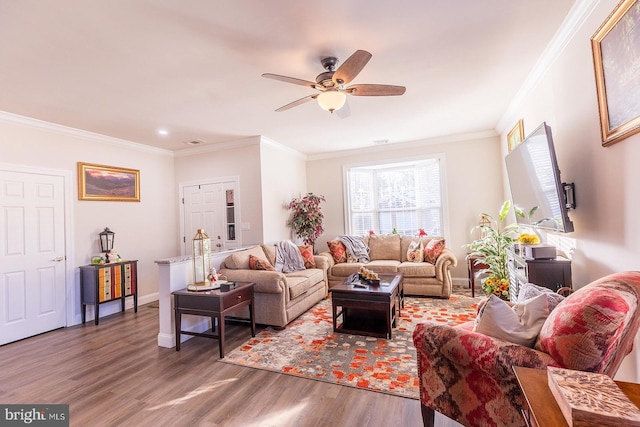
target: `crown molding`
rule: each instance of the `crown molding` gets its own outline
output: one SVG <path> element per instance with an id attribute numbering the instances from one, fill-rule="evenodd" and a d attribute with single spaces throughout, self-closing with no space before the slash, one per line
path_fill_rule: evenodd
<path id="1" fill-rule="evenodd" d="M 494 129 L 489 130 L 469 133 L 455 134 L 418 140 L 391 143 L 369 147 L 352 149 L 325 153 L 311 154 L 306 156 L 308 161 L 313 161 L 352 156 L 370 153 L 376 153 L 417 148 L 429 145 L 443 144 L 455 142 L 475 140 L 498 137 L 499 135 Z"/>
<path id="2" fill-rule="evenodd" d="M 130 141 L 95 133 L 37 119 L 19 115 L 12 113 L 0 111 L 0 122 L 18 125 L 68 136 L 90 140 L 94 142 L 150 153 L 171 156 L 173 156 L 173 152 L 165 149 L 150 146 Z"/>
<path id="3" fill-rule="evenodd" d="M 506 131 L 508 127 L 517 121 L 518 113 L 524 102 L 525 98 L 531 94 L 534 88 L 542 79 L 565 48 L 574 37 L 576 33 L 582 26 L 598 4 L 600 0 L 577 0 L 574 4 L 558 29 L 509 105 L 505 112 L 496 125 L 496 131 L 500 134 Z"/>

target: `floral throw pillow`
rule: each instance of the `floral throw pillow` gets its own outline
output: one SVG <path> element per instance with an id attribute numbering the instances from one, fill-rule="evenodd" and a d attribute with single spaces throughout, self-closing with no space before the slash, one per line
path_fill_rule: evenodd
<path id="1" fill-rule="evenodd" d="M 347 262 L 347 258 L 346 249 L 343 243 L 337 240 L 329 241 L 327 243 L 330 252 L 336 264 L 343 263 Z"/>
<path id="2" fill-rule="evenodd" d="M 260 258 L 252 255 L 250 255 L 249 258 L 249 266 L 251 270 L 258 270 L 275 271 L 274 267 L 266 260 Z"/>
<path id="3" fill-rule="evenodd" d="M 307 246 L 298 246 L 299 249 L 303 259 L 305 268 L 309 269 L 310 268 L 315 268 L 316 266 L 314 257 L 313 252 L 313 246 L 309 245 L 305 245 Z"/>
<path id="4" fill-rule="evenodd" d="M 431 239 L 427 244 L 424 250 L 424 261 L 435 265 L 437 259 L 443 251 L 445 247 L 445 239 Z"/>
<path id="5" fill-rule="evenodd" d="M 423 261 L 423 254 L 424 250 L 423 246 L 422 241 L 412 241 L 409 246 L 407 252 L 407 261 L 414 262 L 418 263 Z"/>

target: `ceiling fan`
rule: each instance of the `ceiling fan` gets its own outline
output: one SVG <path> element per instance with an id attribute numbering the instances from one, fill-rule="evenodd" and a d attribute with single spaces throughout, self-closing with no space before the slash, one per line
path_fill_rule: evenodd
<path id="1" fill-rule="evenodd" d="M 320 60 L 325 71 L 316 77 L 315 82 L 269 73 L 262 74 L 263 77 L 308 87 L 320 91 L 320 93 L 307 96 L 285 105 L 274 111 L 281 112 L 309 101 L 316 98 L 320 107 L 332 113 L 343 107 L 346 101 L 346 94 L 357 96 L 396 96 L 404 94 L 407 89 L 403 86 L 372 84 L 356 84 L 344 87 L 349 83 L 359 74 L 371 58 L 372 54 L 363 50 L 357 50 L 336 69 L 338 61 L 336 57 L 326 57 Z"/>

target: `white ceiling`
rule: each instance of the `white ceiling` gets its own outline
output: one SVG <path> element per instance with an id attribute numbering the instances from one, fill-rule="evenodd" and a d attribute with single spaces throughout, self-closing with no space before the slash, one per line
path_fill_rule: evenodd
<path id="1" fill-rule="evenodd" d="M 401 142 L 493 130 L 574 3 L 572 0 L 325 0 L 320 2 L 276 0 L 0 0 L 0 110 L 169 150 L 187 149 L 187 141 L 200 140 L 206 145 L 260 134 L 305 154 L 369 147 L 377 140 Z M 315 92 L 311 89 L 260 77 L 265 72 L 312 80 L 321 72 L 320 57 L 336 56 L 343 61 L 357 49 L 369 50 L 374 56 L 352 83 L 404 84 L 407 93 L 398 97 L 348 97 L 349 117 L 343 118 L 320 109 L 313 101 L 283 112 L 273 112 L 276 108 Z M 169 136 L 157 135 L 158 128 L 168 129 Z"/>

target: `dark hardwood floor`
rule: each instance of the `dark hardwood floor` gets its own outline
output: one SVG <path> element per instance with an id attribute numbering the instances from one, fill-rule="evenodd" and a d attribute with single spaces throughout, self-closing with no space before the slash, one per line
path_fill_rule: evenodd
<path id="1" fill-rule="evenodd" d="M 419 401 L 219 362 L 217 341 L 198 337 L 183 342 L 181 352 L 157 346 L 158 310 L 154 303 L 139 307 L 137 314 L 130 310 L 101 319 L 98 327 L 91 323 L 57 330 L 0 347 L 0 404 L 27 404 L 68 403 L 70 407 L 70 425 L 75 426 L 357 426 L 422 426 Z M 248 326 L 232 322 L 227 329 L 228 352 L 251 336 Z M 436 419 L 436 425 L 453 425 L 443 417 Z"/>

